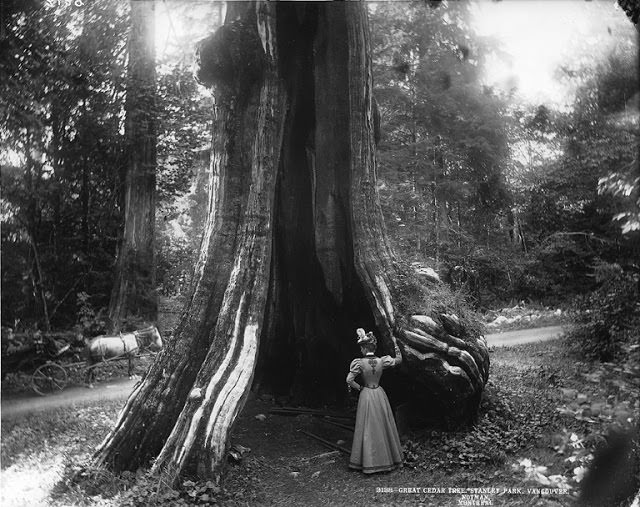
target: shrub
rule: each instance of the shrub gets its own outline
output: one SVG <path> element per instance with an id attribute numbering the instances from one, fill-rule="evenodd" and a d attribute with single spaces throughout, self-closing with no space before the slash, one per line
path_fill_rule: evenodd
<path id="1" fill-rule="evenodd" d="M 415 274 L 414 268 L 404 262 L 398 262 L 399 273 L 391 288 L 392 297 L 402 319 L 406 319 L 410 316 L 416 314 L 429 316 L 437 320 L 440 313 L 453 313 L 457 315 L 466 335 L 459 337 L 464 339 L 468 336 L 477 336 L 484 333 L 481 316 L 473 310 L 466 300 L 466 294 L 460 290 L 454 290 L 444 283 L 437 283 L 420 280 Z"/>
<path id="2" fill-rule="evenodd" d="M 76 294 L 77 318 L 77 329 L 84 335 L 93 336 L 105 332 L 107 325 L 106 319 L 104 315 L 106 308 L 102 307 L 97 312 L 91 302 L 91 296 L 86 292 L 83 291 Z"/>
<path id="3" fill-rule="evenodd" d="M 623 350 L 623 346 L 634 340 L 639 340 L 638 331 L 640 327 L 640 304 L 638 300 L 638 274 L 623 270 L 620 265 L 601 262 L 596 266 L 594 275 L 600 286 L 585 296 L 578 298 L 576 302 L 577 312 L 574 318 L 574 327 L 568 334 L 568 340 L 573 349 L 577 349 L 586 359 L 593 360 L 610 361 L 619 357 Z"/>

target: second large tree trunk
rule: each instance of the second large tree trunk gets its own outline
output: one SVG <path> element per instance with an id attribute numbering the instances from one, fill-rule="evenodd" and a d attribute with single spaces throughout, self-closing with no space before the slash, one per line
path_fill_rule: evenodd
<path id="1" fill-rule="evenodd" d="M 392 352 L 392 336 L 396 336 L 404 357 L 403 371 L 389 378 L 393 402 L 407 401 L 422 421 L 460 423 L 474 416 L 489 372 L 487 346 L 470 323 L 452 313 L 450 294 L 433 278 L 421 278 L 396 260 L 387 240 L 376 187 L 373 99 L 368 26 L 362 2 L 311 3 L 231 2 L 224 27 L 202 44 L 199 79 L 215 88 L 214 133 L 210 179 L 211 197 L 209 215 L 190 299 L 173 338 L 127 402 L 117 424 L 95 455 L 98 462 L 117 470 L 134 469 L 154 459 L 153 469 L 171 481 L 186 473 L 208 478 L 219 476 L 232 423 L 242 407 L 257 372 L 261 387 L 311 403 L 338 401 L 345 395 L 344 381 L 350 360 L 357 355 L 355 327 L 377 330 L 380 354 Z"/>
<path id="2" fill-rule="evenodd" d="M 124 231 L 117 256 L 114 281 L 109 308 L 109 315 L 112 331 L 118 331 L 123 327 L 142 327 L 146 324 L 155 323 L 157 315 L 156 278 L 154 247 L 156 163 L 156 129 L 155 88 L 156 84 L 155 57 L 154 2 L 142 0 L 131 0 L 131 31 L 129 45 L 128 80 L 126 103 L 126 117 L 125 134 L 127 142 L 128 159 L 124 187 L 123 207 L 124 213 Z"/>

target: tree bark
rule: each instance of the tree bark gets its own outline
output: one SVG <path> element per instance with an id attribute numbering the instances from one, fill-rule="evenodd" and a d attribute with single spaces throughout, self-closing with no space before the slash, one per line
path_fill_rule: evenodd
<path id="1" fill-rule="evenodd" d="M 114 281 L 109 308 L 109 317 L 113 332 L 125 327 L 137 326 L 155 322 L 157 315 L 157 301 L 155 285 L 155 263 L 154 240 L 155 206 L 156 136 L 155 88 L 156 84 L 154 36 L 155 29 L 154 14 L 154 2 L 142 0 L 131 0 L 131 32 L 129 44 L 128 81 L 126 101 L 126 116 L 125 134 L 127 141 L 128 159 L 124 187 L 124 230 L 116 261 Z"/>
<path id="2" fill-rule="evenodd" d="M 618 0 L 618 3 L 635 26 L 640 33 L 640 26 L 638 25 L 638 21 L 640 18 L 640 6 L 637 1 L 629 0 Z"/>
<path id="3" fill-rule="evenodd" d="M 395 399 L 410 402 L 452 424 L 467 421 L 475 414 L 488 373 L 488 355 L 485 342 L 464 319 L 452 315 L 438 299 L 448 294 L 434 279 L 417 280 L 418 276 L 396 260 L 386 236 L 376 184 L 374 113 L 368 25 L 363 2 L 230 2 L 224 27 L 201 43 L 198 79 L 214 88 L 216 99 L 210 180 L 211 196 L 208 218 L 190 296 L 175 333 L 143 381 L 131 395 L 115 427 L 96 452 L 96 461 L 117 471 L 136 468 L 154 459 L 153 470 L 170 482 L 185 474 L 218 479 L 221 473 L 230 429 L 248 394 L 256 371 L 261 387 L 310 404 L 342 400 L 345 394 L 344 381 L 350 360 L 357 355 L 355 327 L 376 328 L 381 353 L 392 353 L 395 336 L 405 359 L 402 373 L 390 378 Z"/>

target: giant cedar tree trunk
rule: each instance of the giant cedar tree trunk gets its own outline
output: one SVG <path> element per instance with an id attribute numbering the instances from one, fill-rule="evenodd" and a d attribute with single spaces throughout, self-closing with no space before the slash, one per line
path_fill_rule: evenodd
<path id="1" fill-rule="evenodd" d="M 154 245 L 156 148 L 155 91 L 154 2 L 143 0 L 131 0 L 131 33 L 129 43 L 128 79 L 126 102 L 126 117 L 125 134 L 127 142 L 128 158 L 124 188 L 124 232 L 117 256 L 114 281 L 109 308 L 109 314 L 112 330 L 117 331 L 130 319 L 153 323 L 157 316 L 157 301 L 155 287 L 155 264 Z"/>
<path id="2" fill-rule="evenodd" d="M 191 294 L 172 340 L 128 400 L 114 429 L 96 452 L 96 461 L 117 471 L 142 466 L 155 458 L 153 469 L 172 481 L 182 474 L 219 478 L 231 426 L 251 388 L 255 370 L 261 385 L 309 403 L 342 399 L 349 361 L 356 355 L 355 328 L 359 326 L 377 330 L 381 353 L 390 353 L 395 336 L 404 355 L 403 372 L 389 376 L 398 400 L 409 401 L 424 414 L 459 423 L 474 416 L 488 373 L 488 354 L 484 340 L 465 326 L 456 316 L 433 311 L 428 315 L 412 315 L 412 295 L 424 302 L 446 292 L 433 278 L 419 281 L 396 261 L 387 240 L 376 187 L 374 112 L 368 27 L 364 5 L 359 2 L 257 2 L 230 2 L 225 25 L 201 44 L 199 79 L 215 88 L 214 129 L 210 175 L 211 196 L 209 214 Z"/>

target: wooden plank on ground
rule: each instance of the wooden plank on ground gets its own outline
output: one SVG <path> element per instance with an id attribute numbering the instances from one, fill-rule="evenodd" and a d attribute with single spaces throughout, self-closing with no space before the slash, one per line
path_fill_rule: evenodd
<path id="1" fill-rule="evenodd" d="M 353 416 L 343 414 L 339 413 L 322 410 L 311 409 L 305 408 L 283 407 L 275 407 L 270 409 L 270 413 L 278 413 L 284 415 L 302 415 L 306 414 L 310 415 L 327 416 L 340 419 L 353 419 Z"/>
<path id="2" fill-rule="evenodd" d="M 299 430 L 304 434 L 320 442 L 327 447 L 338 450 L 342 452 L 347 455 L 350 455 L 350 451 L 347 449 L 339 445 L 329 441 L 319 436 L 304 430 Z"/>
<path id="3" fill-rule="evenodd" d="M 354 432 L 354 427 L 352 427 L 342 423 L 334 421 L 326 417 L 321 418 L 322 421 L 337 427 L 339 427 L 349 431 Z"/>
<path id="4" fill-rule="evenodd" d="M 304 458 L 304 461 L 308 461 L 316 459 L 320 459 L 327 458 L 336 457 L 340 455 L 340 451 L 338 450 L 334 450 L 332 451 L 316 455 L 306 458 Z"/>

